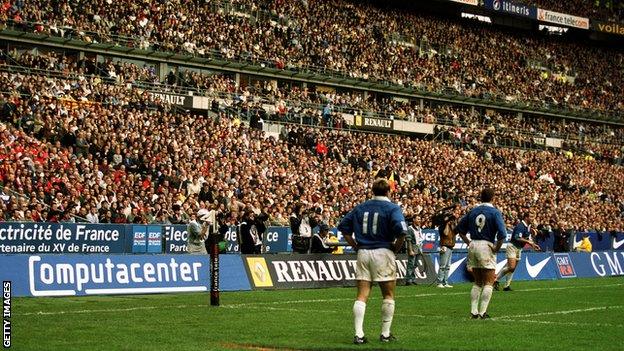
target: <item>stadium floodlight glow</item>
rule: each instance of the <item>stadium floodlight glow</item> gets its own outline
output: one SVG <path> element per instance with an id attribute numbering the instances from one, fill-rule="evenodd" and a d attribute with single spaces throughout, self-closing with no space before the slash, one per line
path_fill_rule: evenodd
<path id="1" fill-rule="evenodd" d="M 552 34 L 561 35 L 567 32 L 569 28 L 553 26 L 540 24 L 539 26 L 539 30 L 547 30 L 549 34 Z"/>
<path id="2" fill-rule="evenodd" d="M 491 23 L 492 23 L 491 18 L 487 16 L 478 15 L 469 13 L 462 12 L 461 15 L 462 18 L 465 18 L 477 20 L 482 22 Z"/>

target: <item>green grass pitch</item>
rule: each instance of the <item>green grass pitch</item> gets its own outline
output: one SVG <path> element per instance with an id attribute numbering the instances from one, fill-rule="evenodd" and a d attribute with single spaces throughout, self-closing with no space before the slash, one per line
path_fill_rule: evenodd
<path id="1" fill-rule="evenodd" d="M 393 332 L 398 338 L 397 342 L 386 344 L 379 343 L 381 294 L 376 286 L 369 302 L 365 322 L 365 331 L 370 341 L 367 345 L 353 345 L 352 308 L 355 288 L 314 289 L 310 290 L 234 292 L 221 293 L 221 307 L 209 307 L 209 294 L 189 294 L 55 298 L 13 298 L 12 313 L 12 350 L 310 350 L 624 350 L 621 334 L 624 326 L 624 277 L 612 278 L 525 282 L 514 282 L 512 292 L 495 292 L 489 310 L 493 320 L 469 320 L 469 284 L 460 284 L 451 289 L 440 289 L 428 286 L 399 286 L 397 290 Z"/>

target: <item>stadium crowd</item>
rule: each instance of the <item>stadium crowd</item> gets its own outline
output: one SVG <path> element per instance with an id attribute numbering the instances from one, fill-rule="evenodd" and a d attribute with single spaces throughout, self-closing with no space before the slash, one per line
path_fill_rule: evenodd
<path id="1" fill-rule="evenodd" d="M 75 38 L 91 42 L 118 42 L 125 45 L 204 56 L 217 55 L 229 60 L 244 60 L 288 70 L 319 70 L 327 74 L 339 73 L 357 79 L 385 81 L 414 88 L 484 98 L 494 98 L 531 104 L 596 110 L 619 114 L 624 107 L 622 96 L 624 57 L 620 50 L 592 47 L 576 43 L 510 32 L 470 23 L 456 22 L 410 11 L 381 9 L 364 2 L 301 0 L 211 2 L 207 4 L 193 1 L 152 2 L 87 0 L 76 3 L 63 2 L 59 6 L 52 0 L 36 1 L 25 0 L 7 3 L 0 12 L 0 20 L 29 31 Z"/>
<path id="2" fill-rule="evenodd" d="M 612 163 L 621 163 L 623 150 L 613 149 L 612 162 L 573 152 L 530 151 L 492 147 L 462 139 L 457 145 L 436 143 L 405 136 L 393 136 L 295 126 L 283 130 L 279 138 L 264 137 L 262 131 L 245 127 L 237 116 L 230 117 L 222 111 L 210 117 L 178 112 L 141 90 L 130 86 L 96 83 L 97 77 L 62 79 L 2 72 L 0 76 L 0 91 L 13 92 L 2 96 L 0 147 L 1 217 L 6 220 L 37 220 L 54 221 L 87 219 L 92 222 L 183 223 L 200 207 L 215 208 L 232 224 L 251 211 L 268 213 L 271 223 L 286 225 L 294 205 L 301 203 L 317 210 L 326 222 L 332 224 L 356 204 L 366 198 L 373 176 L 386 176 L 395 182 L 395 198 L 426 225 L 435 210 L 455 200 L 467 206 L 475 203 L 478 189 L 487 182 L 499 191 L 499 204 L 510 222 L 522 209 L 529 208 L 540 223 L 572 229 L 623 230 L 624 201 L 620 189 L 624 179 L 623 167 Z"/>
<path id="3" fill-rule="evenodd" d="M 342 126 L 339 112 L 452 126 L 446 129 L 458 136 L 467 128 L 477 131 L 480 139 L 486 139 L 485 133 L 489 132 L 492 137 L 487 138 L 490 144 L 496 144 L 495 139 L 515 140 L 522 143 L 503 143 L 509 146 L 526 146 L 534 138 L 554 137 L 566 140 L 565 148 L 576 147 L 580 140 L 583 147 L 589 141 L 595 143 L 621 144 L 624 140 L 624 128 L 602 124 L 548 118 L 526 114 L 520 115 L 491 110 L 473 112 L 470 108 L 448 105 L 420 107 L 420 100 L 395 99 L 390 96 L 379 96 L 356 91 L 331 92 L 293 86 L 279 87 L 267 81 L 260 81 L 238 86 L 231 75 L 214 72 L 207 73 L 178 68 L 170 69 L 163 81 L 159 80 L 154 66 L 146 64 L 142 67 L 132 63 L 110 60 L 103 62 L 61 55 L 55 52 L 40 52 L 35 54 L 13 50 L 6 53 L 0 50 L 0 70 L 2 65 L 39 69 L 36 73 L 59 77 L 66 76 L 94 78 L 93 83 L 122 84 L 130 83 L 156 91 L 165 91 L 184 94 L 190 91 L 197 95 L 229 97 L 232 102 L 228 106 L 239 110 L 245 115 L 258 114 L 259 118 L 284 122 L 300 122 L 298 117 L 306 116 L 307 124 L 323 124 L 327 126 Z M 592 145 L 591 150 L 595 152 L 604 147 Z"/>

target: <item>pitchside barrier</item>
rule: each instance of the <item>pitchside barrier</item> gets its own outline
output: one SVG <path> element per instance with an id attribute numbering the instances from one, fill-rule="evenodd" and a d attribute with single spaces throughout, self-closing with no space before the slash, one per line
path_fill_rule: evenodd
<path id="1" fill-rule="evenodd" d="M 87 255 L 76 255 L 62 254 L 58 255 L 43 254 L 39 255 L 0 255 L 0 280 L 11 281 L 13 296 L 65 296 L 189 292 L 207 292 L 210 288 L 210 276 L 209 255 L 103 255 L 99 254 Z M 240 255 L 222 255 L 220 259 L 220 287 L 222 291 L 250 290 L 249 281 Z"/>
<path id="2" fill-rule="evenodd" d="M 85 253 L 119 254 L 126 253 L 144 254 L 148 253 L 186 253 L 187 231 L 186 225 L 134 225 L 112 224 L 60 223 L 6 222 L 0 224 L 0 254 Z M 570 249 L 577 245 L 585 234 L 589 235 L 595 251 L 602 250 L 624 250 L 624 233 L 617 234 L 589 232 L 591 233 L 575 233 L 568 242 Z M 292 252 L 291 243 L 291 231 L 289 227 L 279 227 L 273 226 L 268 228 L 263 238 L 265 253 L 277 253 Z M 423 251 L 433 253 L 439 251 L 439 237 L 436 229 L 424 229 Z M 238 227 L 232 226 L 226 234 L 227 253 L 238 253 Z M 554 238 L 551 233 L 536 239 L 543 251 L 553 251 Z M 467 246 L 459 239 L 454 250 L 465 251 Z M 330 231 L 335 234 L 339 241 L 344 241 L 342 234 L 334 228 Z M 352 252 L 351 248 L 347 247 L 345 253 Z M 507 240 L 512 236 L 508 233 Z"/>
<path id="3" fill-rule="evenodd" d="M 0 255 L 0 281 L 11 281 L 13 296 L 64 296 L 194 292 L 208 292 L 210 285 L 209 256 L 180 254 L 148 255 L 110 255 L 40 254 L 30 255 L 20 254 L 16 255 Z M 259 256 L 243 255 L 220 255 L 220 291 L 237 291 L 255 289 L 289 289 L 355 286 L 355 254 L 276 254 Z M 547 280 L 583 277 L 624 276 L 624 251 L 603 251 L 590 253 L 523 253 L 514 275 L 514 280 Z M 419 261 L 415 273 L 418 284 L 425 285 L 434 283 L 439 258 L 437 254 L 425 254 Z M 466 269 L 466 253 L 453 253 L 451 264 L 449 282 L 458 283 L 470 281 Z M 407 271 L 407 255 L 398 255 L 396 262 L 400 285 Z M 506 260 L 504 254 L 498 254 L 497 271 L 504 267 Z"/>
<path id="4" fill-rule="evenodd" d="M 284 255 L 244 256 L 243 258 L 249 279 L 254 288 L 283 289 L 311 288 L 332 287 L 355 286 L 356 282 L 355 275 L 356 255 L 352 254 L 337 255 L 325 254 L 294 254 L 290 255 Z M 418 258 L 418 265 L 415 270 L 416 284 L 431 284 L 435 282 L 435 269 L 430 255 L 423 255 Z M 399 255 L 396 261 L 398 279 L 403 279 L 407 271 L 407 255 Z"/>

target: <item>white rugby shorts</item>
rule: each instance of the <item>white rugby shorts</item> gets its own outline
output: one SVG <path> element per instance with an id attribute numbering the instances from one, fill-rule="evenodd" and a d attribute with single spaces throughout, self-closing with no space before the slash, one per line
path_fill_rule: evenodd
<path id="1" fill-rule="evenodd" d="M 506 248 L 506 255 L 507 259 L 514 259 L 518 261 L 521 259 L 521 255 L 522 249 L 517 248 L 516 246 L 510 243 L 509 243 Z"/>
<path id="2" fill-rule="evenodd" d="M 188 243 L 187 246 L 187 250 L 188 254 L 202 254 L 206 255 L 207 253 L 205 246 L 202 241 L 200 244 Z"/>
<path id="3" fill-rule="evenodd" d="M 356 275 L 356 279 L 371 282 L 379 282 L 392 281 L 396 280 L 396 265 L 394 252 L 389 249 L 383 248 L 377 249 L 360 249 L 357 254 Z"/>
<path id="4" fill-rule="evenodd" d="M 494 252 L 493 253 L 494 244 L 486 240 L 473 240 L 470 244 L 468 250 L 468 260 L 467 265 L 469 268 L 496 269 L 496 256 Z"/>

